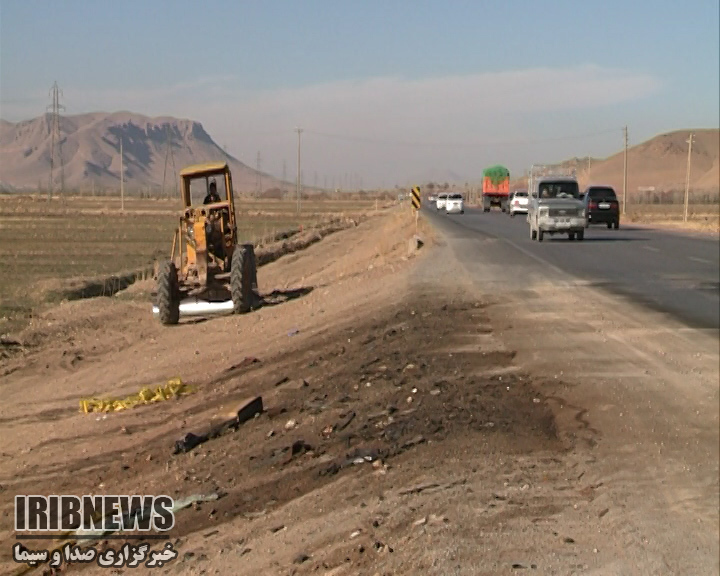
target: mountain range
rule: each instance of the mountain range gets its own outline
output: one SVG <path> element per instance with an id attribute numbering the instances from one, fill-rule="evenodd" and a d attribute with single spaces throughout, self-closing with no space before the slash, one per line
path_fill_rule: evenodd
<path id="1" fill-rule="evenodd" d="M 199 122 L 171 117 L 152 118 L 130 112 L 98 113 L 60 117 L 59 125 L 62 170 L 57 159 L 54 172 L 54 187 L 58 189 L 62 177 L 66 189 L 83 190 L 109 188 L 117 190 L 120 184 L 120 141 L 123 149 L 125 187 L 128 191 L 174 189 L 176 174 L 183 166 L 225 158 L 232 170 L 235 189 L 246 192 L 255 191 L 258 179 L 256 171 L 225 152 L 212 138 Z M 0 119 L 0 189 L 19 190 L 48 189 L 52 143 L 52 117 L 47 114 L 30 120 L 13 123 Z M 659 135 L 628 149 L 628 192 L 632 194 L 644 189 L 677 190 L 685 188 L 689 129 Z M 720 129 L 692 130 L 695 135 L 691 161 L 691 185 L 694 191 L 720 192 Z M 621 191 L 623 184 L 624 153 L 621 151 L 607 158 L 575 158 L 567 160 L 559 165 L 575 168 L 581 185 L 608 184 Z M 421 181 L 460 183 L 467 180 L 451 170 L 427 170 Z M 282 187 L 282 183 L 271 175 L 262 173 L 260 179 L 263 190 Z M 523 179 L 513 176 L 514 187 L 523 187 Z M 293 183 L 286 183 L 284 188 L 293 188 Z"/>
<path id="2" fill-rule="evenodd" d="M 162 188 L 164 183 L 168 189 L 174 189 L 177 172 L 187 165 L 211 161 L 227 160 L 233 175 L 233 184 L 238 190 L 253 191 L 256 186 L 256 171 L 230 155 L 217 145 L 199 122 L 169 117 L 152 118 L 128 112 L 94 113 L 59 117 L 59 150 L 62 155 L 62 170 L 59 159 L 55 160 L 53 175 L 54 187 L 59 187 L 62 178 L 66 190 L 80 190 L 109 188 L 118 189 L 120 185 L 120 143 L 122 142 L 125 186 L 129 191 Z M 48 189 L 50 174 L 50 160 L 53 143 L 52 132 L 52 116 L 48 114 L 30 120 L 14 123 L 0 120 L 0 186 L 6 189 Z M 269 174 L 262 174 L 261 186 L 265 189 L 277 186 L 281 183 Z"/>

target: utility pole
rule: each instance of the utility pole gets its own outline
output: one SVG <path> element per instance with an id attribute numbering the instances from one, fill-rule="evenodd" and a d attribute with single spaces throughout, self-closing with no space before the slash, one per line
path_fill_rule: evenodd
<path id="1" fill-rule="evenodd" d="M 624 160 L 623 183 L 623 199 L 622 214 L 626 215 L 627 193 L 628 152 L 628 129 L 626 125 L 623 129 L 624 135 Z"/>
<path id="2" fill-rule="evenodd" d="M 284 192 L 286 191 L 287 171 L 286 161 L 284 160 L 283 159 L 282 176 L 282 187 L 283 195 L 284 197 Z"/>
<path id="3" fill-rule="evenodd" d="M 298 135 L 297 162 L 297 172 L 296 191 L 297 213 L 299 217 L 301 210 L 301 198 L 300 194 L 301 182 L 301 134 L 304 129 L 298 128 L 295 129 Z"/>
<path id="4" fill-rule="evenodd" d="M 261 155 L 260 151 L 257 152 L 256 169 L 256 198 L 259 198 L 261 194 L 262 181 L 261 178 Z"/>
<path id="5" fill-rule="evenodd" d="M 166 124 L 166 153 L 163 180 L 162 195 L 165 197 L 169 197 L 166 191 L 166 180 L 169 161 L 172 165 L 172 177 L 175 184 L 175 196 L 177 199 L 177 186 L 176 169 L 172 147 L 172 143 L 170 125 Z"/>
<path id="6" fill-rule="evenodd" d="M 60 139 L 60 111 L 65 108 L 59 103 L 62 92 L 59 88 L 56 81 L 49 92 L 53 103 L 48 107 L 51 111 L 50 125 L 51 139 L 50 162 L 50 172 L 48 194 L 48 200 L 52 200 L 54 173 L 54 168 L 56 156 L 59 158 L 61 166 L 61 194 L 64 190 L 64 167 L 61 150 Z"/>
<path id="7" fill-rule="evenodd" d="M 121 197 L 121 211 L 124 211 L 124 173 L 123 150 L 123 142 L 121 137 L 120 142 L 120 177 L 121 187 L 120 191 Z"/>
<path id="8" fill-rule="evenodd" d="M 688 218 L 689 198 L 690 181 L 691 171 L 691 161 L 692 147 L 694 139 L 694 134 L 690 132 L 689 138 L 685 141 L 689 144 L 688 153 L 687 166 L 685 187 L 684 206 L 684 212 L 683 221 L 687 222 Z"/>

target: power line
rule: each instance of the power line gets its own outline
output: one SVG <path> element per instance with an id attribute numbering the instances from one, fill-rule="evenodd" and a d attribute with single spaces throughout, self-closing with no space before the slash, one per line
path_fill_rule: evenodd
<path id="1" fill-rule="evenodd" d="M 262 186 L 261 171 L 261 155 L 260 151 L 257 152 L 256 169 L 256 197 L 260 197 L 262 190 L 261 191 Z"/>
<path id="2" fill-rule="evenodd" d="M 301 128 L 294 128 L 298 135 L 297 158 L 297 171 L 296 192 L 297 210 L 297 214 L 300 215 L 301 211 L 301 195 L 300 191 L 301 185 L 301 134 L 304 130 Z"/>
<path id="3" fill-rule="evenodd" d="M 694 133 L 690 133 L 688 140 L 686 141 L 689 145 L 688 152 L 687 164 L 686 177 L 685 189 L 684 204 L 684 210 L 683 221 L 687 222 L 688 218 L 689 196 L 690 185 L 691 179 L 691 162 L 692 148 L 695 136 Z"/>
<path id="4" fill-rule="evenodd" d="M 61 196 L 64 192 L 64 165 L 60 137 L 60 110 L 64 110 L 64 106 L 60 105 L 60 97 L 63 93 L 58 86 L 57 81 L 55 81 L 50 91 L 50 95 L 52 99 L 52 104 L 47 108 L 51 110 L 50 127 L 51 139 L 50 162 L 50 170 L 48 194 L 48 200 L 52 199 L 54 180 L 54 170 L 56 154 L 60 160 L 61 178 Z"/>
<path id="5" fill-rule="evenodd" d="M 624 139 L 624 159 L 623 182 L 623 198 L 622 213 L 624 216 L 626 212 L 627 194 L 628 164 L 628 129 L 625 125 L 623 129 Z"/>
<path id="6" fill-rule="evenodd" d="M 166 150 L 164 171 L 162 192 L 164 197 L 168 197 L 166 190 L 166 181 L 168 165 L 170 161 L 172 165 L 172 175 L 175 186 L 175 197 L 178 197 L 177 184 L 176 169 L 172 144 L 172 140 L 170 128 L 170 124 L 166 124 Z"/>

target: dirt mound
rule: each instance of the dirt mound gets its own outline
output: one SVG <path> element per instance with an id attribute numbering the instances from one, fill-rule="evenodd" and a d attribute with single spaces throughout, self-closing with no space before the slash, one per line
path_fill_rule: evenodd
<path id="1" fill-rule="evenodd" d="M 140 425 L 142 412 L 165 410 L 159 405 L 135 409 L 133 413 L 110 415 L 112 422 L 103 436 L 130 439 L 134 448 L 70 455 L 48 475 L 35 466 L 18 471 L 9 485 L 21 485 L 29 493 L 91 493 L 98 488 L 113 493 L 167 493 L 179 498 L 193 493 L 220 494 L 220 500 L 179 513 L 173 537 L 183 540 L 193 533 L 221 530 L 231 534 L 225 523 L 263 517 L 323 488 L 328 496 L 323 506 L 326 513 L 343 503 L 337 496 L 348 477 L 368 484 L 392 471 L 393 484 L 407 482 L 406 494 L 443 489 L 439 483 L 414 485 L 416 471 L 405 478 L 395 461 L 407 454 L 412 460 L 437 461 L 461 457 L 469 442 L 488 458 L 495 454 L 521 454 L 539 450 L 562 450 L 551 411 L 525 374 L 493 375 L 512 365 L 513 352 L 466 350 L 467 337 L 492 332 L 480 303 L 438 299 L 417 311 L 412 304 L 379 310 L 369 319 L 309 340 L 295 351 L 240 364 L 202 383 L 202 403 L 189 396 L 176 402 L 176 410 L 197 415 L 193 426 L 183 426 L 175 415 L 175 424 L 154 430 Z M 266 411 L 236 431 L 207 442 L 186 454 L 173 455 L 174 442 L 188 432 L 203 433 L 212 422 L 207 415 L 225 413 L 248 396 L 262 395 Z M 72 413 L 63 411 L 54 416 L 60 426 Z M 327 547 L 325 562 L 337 561 L 332 547 Z M 427 300 L 427 295 L 417 294 L 407 300 Z M 267 560 L 256 556 L 251 561 L 267 565 Z M 355 564 L 356 569 L 370 562 L 361 558 Z M 49 440 L 36 448 L 40 450 L 55 444 Z M 3 521 L 3 531 L 11 528 Z"/>

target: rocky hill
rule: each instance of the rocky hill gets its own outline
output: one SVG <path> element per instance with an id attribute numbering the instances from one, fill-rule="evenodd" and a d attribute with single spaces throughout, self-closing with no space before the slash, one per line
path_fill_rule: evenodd
<path id="1" fill-rule="evenodd" d="M 168 190 L 173 189 L 179 170 L 188 165 L 202 162 L 224 160 L 229 162 L 233 175 L 234 187 L 241 191 L 254 191 L 256 184 L 256 171 L 228 154 L 216 144 L 200 123 L 190 120 L 167 117 L 151 118 L 129 112 L 95 113 L 60 117 L 60 146 L 62 155 L 65 189 L 83 190 L 111 188 L 118 189 L 120 185 L 120 141 L 123 145 L 125 187 L 130 193 L 142 190 L 161 190 L 164 180 Z M 50 175 L 50 157 L 52 144 L 50 114 L 17 123 L 0 120 L 0 186 L 6 189 L 47 189 Z M 275 187 L 281 183 L 265 173 L 262 178 L 263 189 Z M 57 163 L 54 175 L 55 187 L 60 185 L 61 171 Z"/>

